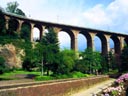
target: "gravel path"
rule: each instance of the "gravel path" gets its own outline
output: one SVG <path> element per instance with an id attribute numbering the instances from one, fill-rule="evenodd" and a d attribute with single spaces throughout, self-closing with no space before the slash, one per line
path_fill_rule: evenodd
<path id="1" fill-rule="evenodd" d="M 94 96 L 96 95 L 92 95 L 98 93 L 99 92 L 103 89 L 106 88 L 112 84 L 112 81 L 113 83 L 115 79 L 111 79 L 109 80 L 108 80 L 99 84 L 97 84 L 93 86 L 88 89 L 83 90 L 78 92 L 78 93 L 73 94 L 70 96 Z"/>

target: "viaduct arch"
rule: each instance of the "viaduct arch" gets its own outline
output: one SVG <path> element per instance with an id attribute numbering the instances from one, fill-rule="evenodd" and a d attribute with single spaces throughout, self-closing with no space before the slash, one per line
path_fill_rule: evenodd
<path id="1" fill-rule="evenodd" d="M 115 55 L 116 54 L 120 54 L 122 49 L 123 49 L 124 45 L 124 43 L 125 41 L 128 46 L 128 35 L 119 33 L 116 33 L 105 31 L 93 29 L 81 27 L 68 25 L 60 24 L 49 22 L 41 21 L 33 19 L 28 18 L 21 16 L 16 15 L 8 13 L 4 13 L 4 15 L 6 22 L 6 29 L 8 29 L 11 22 L 10 21 L 12 18 L 14 22 L 15 20 L 16 25 L 16 29 L 14 29 L 18 32 L 22 31 L 21 30 L 21 26 L 22 28 L 23 24 L 28 24 L 30 27 L 30 40 L 33 41 L 33 31 L 34 27 L 38 28 L 40 32 L 40 39 L 41 39 L 44 33 L 44 30 L 48 28 L 46 27 L 52 27 L 57 34 L 62 31 L 64 31 L 68 33 L 71 39 L 71 49 L 74 49 L 76 52 L 78 49 L 78 35 L 80 34 L 84 35 L 87 40 L 87 48 L 92 48 L 94 51 L 94 37 L 97 36 L 100 38 L 101 42 L 102 50 L 102 54 L 104 55 L 108 54 L 108 53 L 110 50 L 110 37 L 114 42 Z"/>

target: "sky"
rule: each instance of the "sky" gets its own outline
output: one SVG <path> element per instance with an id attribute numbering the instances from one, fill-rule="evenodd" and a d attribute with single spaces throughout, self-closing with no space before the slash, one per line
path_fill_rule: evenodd
<path id="1" fill-rule="evenodd" d="M 39 20 L 52 22 L 64 24 L 79 26 L 89 28 L 97 29 L 115 32 L 118 33 L 128 34 L 128 0 L 0 0 L 0 6 L 4 8 L 6 7 L 7 3 L 8 2 L 17 1 L 19 4 L 19 8 L 23 10 L 27 16 L 27 17 L 37 19 Z M 80 36 L 81 38 L 82 39 L 77 42 L 82 42 L 84 37 Z M 63 43 L 67 44 L 64 41 L 66 40 L 62 40 Z M 82 46 L 86 44 L 82 44 L 78 46 Z M 63 35 L 59 36 L 62 37 L 62 36 Z M 63 36 L 64 38 L 64 33 Z M 97 38 L 96 39 L 98 42 Z"/>

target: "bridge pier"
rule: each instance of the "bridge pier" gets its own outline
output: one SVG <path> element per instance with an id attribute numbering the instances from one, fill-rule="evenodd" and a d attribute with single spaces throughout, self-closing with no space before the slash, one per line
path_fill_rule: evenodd
<path id="1" fill-rule="evenodd" d="M 5 25 L 7 31 L 9 27 L 9 23 L 10 17 L 9 17 L 5 15 L 5 21 L 6 19 Z"/>

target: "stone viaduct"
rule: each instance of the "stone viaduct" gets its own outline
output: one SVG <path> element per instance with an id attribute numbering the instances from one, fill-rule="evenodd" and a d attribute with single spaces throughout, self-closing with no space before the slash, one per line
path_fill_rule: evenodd
<path id="1" fill-rule="evenodd" d="M 17 26 L 15 31 L 20 32 L 21 29 L 24 24 L 26 24 L 30 26 L 30 31 L 31 29 L 30 34 L 31 35 L 30 38 L 32 42 L 33 40 L 33 31 L 34 27 L 38 28 L 40 32 L 40 40 L 42 37 L 45 29 L 49 28 L 47 27 L 52 27 L 57 34 L 62 31 L 64 31 L 68 33 L 71 39 L 71 49 L 74 49 L 76 52 L 78 49 L 78 34 L 83 34 L 87 40 L 87 47 L 94 49 L 94 37 L 97 36 L 99 37 L 101 41 L 102 51 L 101 51 L 103 55 L 106 55 L 110 50 L 110 37 L 113 40 L 114 44 L 114 50 L 116 54 L 120 54 L 122 49 L 123 49 L 125 43 L 126 44 L 128 45 L 128 35 L 119 33 L 115 33 L 106 31 L 99 30 L 87 28 L 75 26 L 67 25 L 54 23 L 42 21 L 32 19 L 21 16 L 16 15 L 8 13 L 4 13 L 4 15 L 6 22 L 6 27 L 8 30 L 9 21 L 10 19 L 14 19 L 12 20 L 15 21 L 16 25 Z"/>

